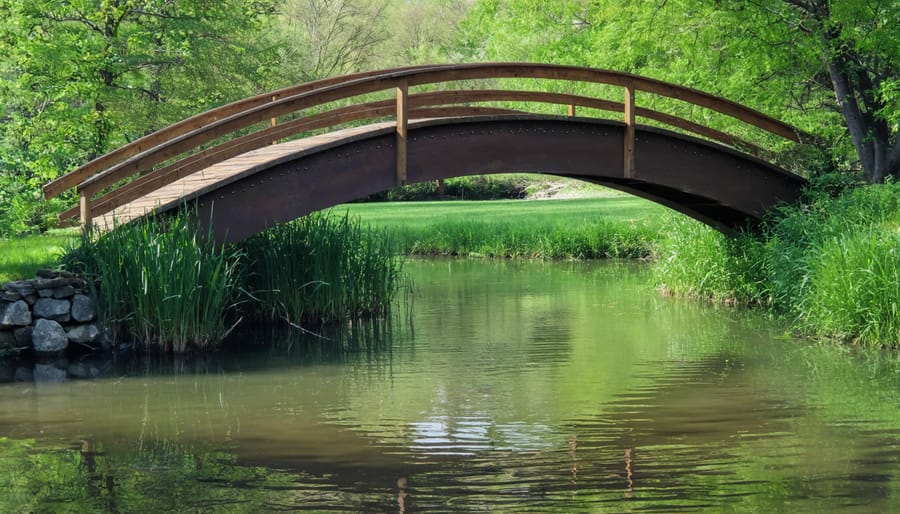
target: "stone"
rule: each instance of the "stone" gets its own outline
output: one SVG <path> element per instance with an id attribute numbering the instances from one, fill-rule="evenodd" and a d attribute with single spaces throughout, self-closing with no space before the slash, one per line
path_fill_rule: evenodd
<path id="1" fill-rule="evenodd" d="M 81 362 L 74 362 L 69 365 L 68 370 L 69 375 L 75 378 L 97 378 L 100 374 L 100 369 L 90 364 Z"/>
<path id="2" fill-rule="evenodd" d="M 59 323 L 53 320 L 45 319 L 38 319 L 34 325 L 32 336 L 32 342 L 35 352 L 48 353 L 58 352 L 64 350 L 68 347 L 68 338 L 65 331 Z"/>
<path id="3" fill-rule="evenodd" d="M 88 296 L 80 294 L 76 294 L 72 299 L 71 315 L 74 320 L 82 323 L 92 321 L 97 315 L 95 306 L 93 300 Z"/>
<path id="4" fill-rule="evenodd" d="M 61 270 L 42 269 L 37 271 L 36 275 L 40 278 L 48 279 L 52 279 L 61 277 L 66 278 L 73 278 L 77 276 L 73 273 Z"/>
<path id="5" fill-rule="evenodd" d="M 99 335 L 99 330 L 95 324 L 90 324 L 88 325 L 80 325 L 68 330 L 67 335 L 70 342 L 81 343 L 85 343 L 94 342 Z"/>
<path id="6" fill-rule="evenodd" d="M 23 296 L 23 300 L 30 306 L 33 306 L 36 302 L 38 298 L 37 294 L 35 293 L 29 295 Z"/>
<path id="7" fill-rule="evenodd" d="M 68 373 L 66 369 L 61 369 L 53 364 L 37 363 L 34 368 L 33 375 L 35 383 L 60 383 L 65 381 L 68 376 Z"/>
<path id="8" fill-rule="evenodd" d="M 22 299 L 22 295 L 15 291 L 3 291 L 0 295 L 0 301 L 14 302 Z"/>
<path id="9" fill-rule="evenodd" d="M 32 322 L 32 314 L 26 301 L 20 300 L 15 302 L 7 304 L 0 308 L 0 325 L 7 326 L 29 326 Z"/>
<path id="10" fill-rule="evenodd" d="M 15 370 L 14 377 L 15 382 L 30 382 L 34 381 L 34 377 L 33 370 L 23 367 L 19 367 Z"/>
<path id="11" fill-rule="evenodd" d="M 16 339 L 14 331 L 10 330 L 0 330 L 0 347 L 12 347 L 16 345 Z"/>
<path id="12" fill-rule="evenodd" d="M 52 297 L 54 293 L 54 289 L 42 289 L 37 291 L 38 297 L 41 298 L 47 298 Z"/>
<path id="13" fill-rule="evenodd" d="M 36 290 L 60 288 L 66 286 L 83 286 L 83 281 L 75 278 L 57 277 L 59 278 L 45 279 L 36 279 L 32 281 L 33 286 Z"/>
<path id="14" fill-rule="evenodd" d="M 70 314 L 71 308 L 71 302 L 67 300 L 54 299 L 50 298 L 40 298 L 34 303 L 33 312 L 34 317 L 47 319 L 64 322 L 68 321 L 72 318 Z"/>
<path id="15" fill-rule="evenodd" d="M 7 283 L 3 286 L 3 290 L 9 292 L 14 292 L 18 294 L 23 297 L 35 294 L 35 287 L 31 282 L 27 281 L 15 281 Z"/>
<path id="16" fill-rule="evenodd" d="M 53 290 L 53 298 L 60 299 L 71 298 L 76 294 L 76 290 L 74 286 L 68 285 Z"/>
<path id="17" fill-rule="evenodd" d="M 28 326 L 14 330 L 14 335 L 17 346 L 22 347 L 32 347 L 32 337 L 33 327 Z"/>

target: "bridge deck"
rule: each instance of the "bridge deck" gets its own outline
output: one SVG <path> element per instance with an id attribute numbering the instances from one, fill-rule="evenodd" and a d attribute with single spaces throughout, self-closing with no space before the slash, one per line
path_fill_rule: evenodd
<path id="1" fill-rule="evenodd" d="M 106 214 L 95 219 L 94 224 L 102 230 L 111 229 L 116 223 L 120 224 L 129 222 L 155 210 L 197 195 L 215 186 L 221 186 L 261 169 L 271 166 L 288 156 L 316 148 L 326 148 L 333 143 L 359 137 L 389 127 L 394 127 L 394 123 L 377 123 L 337 131 L 272 145 L 240 155 L 213 165 L 201 171 L 176 181 L 134 201 L 121 206 Z"/>

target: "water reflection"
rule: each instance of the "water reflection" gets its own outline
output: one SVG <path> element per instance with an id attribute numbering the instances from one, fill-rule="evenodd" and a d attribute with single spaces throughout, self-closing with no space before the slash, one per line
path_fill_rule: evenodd
<path id="1" fill-rule="evenodd" d="M 250 332 L 237 336 L 241 351 L 188 360 L 164 358 L 78 362 L 99 372 L 91 379 L 71 380 L 73 362 L 49 364 L 68 373 L 68 380 L 0 384 L 0 501 L 0 512 L 75 509 L 137 511 L 203 510 L 246 511 L 272 510 L 427 511 L 629 511 L 644 510 L 805 511 L 838 508 L 863 512 L 899 510 L 898 450 L 900 365 L 895 356 L 853 356 L 825 347 L 806 347 L 780 338 L 779 329 L 751 313 L 660 298 L 648 290 L 636 266 L 614 262 L 603 265 L 426 261 L 408 266 L 417 284 L 412 310 L 390 325 L 350 326 L 317 337 Z"/>

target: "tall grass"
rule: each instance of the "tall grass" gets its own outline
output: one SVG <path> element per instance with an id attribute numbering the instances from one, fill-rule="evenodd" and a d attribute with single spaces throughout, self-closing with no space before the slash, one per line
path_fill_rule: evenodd
<path id="1" fill-rule="evenodd" d="M 259 301 L 262 312 L 269 318 L 281 318 L 296 324 L 309 321 L 324 322 L 345 318 L 384 314 L 388 309 L 401 281 L 402 260 L 396 257 L 396 244 L 388 232 L 363 228 L 358 219 L 346 215 L 339 217 L 320 212 L 270 229 L 247 240 L 241 245 L 248 256 L 252 256 L 248 287 Z"/>
<path id="2" fill-rule="evenodd" d="M 813 335 L 839 338 L 876 346 L 900 346 L 900 233 L 900 183 L 891 183 L 864 187 L 827 178 L 812 184 L 799 205 L 786 206 L 776 211 L 766 223 L 761 234 L 727 238 L 690 220 L 673 220 L 664 232 L 654 264 L 654 274 L 658 285 L 675 294 L 702 296 L 723 300 L 762 304 L 790 320 L 799 331 Z"/>
<path id="3" fill-rule="evenodd" d="M 64 267 L 83 275 L 95 284 L 101 321 L 120 336 L 125 332 L 149 346 L 155 346 L 162 350 L 183 353 L 190 347 L 202 349 L 223 339 L 230 329 L 229 314 L 234 310 L 240 297 L 243 269 L 240 250 L 217 246 L 208 234 L 196 233 L 185 215 L 162 221 L 152 219 L 137 221 L 102 234 L 87 233 L 77 247 L 70 249 L 61 261 Z"/>

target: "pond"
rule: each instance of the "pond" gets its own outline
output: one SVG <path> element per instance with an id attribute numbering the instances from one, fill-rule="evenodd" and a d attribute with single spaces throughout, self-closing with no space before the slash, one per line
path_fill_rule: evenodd
<path id="1" fill-rule="evenodd" d="M 648 286 L 646 270 L 638 262 L 555 263 L 466 260 L 413 260 L 406 267 L 412 281 L 388 324 L 350 324 L 324 334 L 249 332 L 235 337 L 242 349 L 193 360 L 150 358 L 85 359 L 77 362 L 15 363 L 0 374 L 8 380 L 0 385 L 0 511 L 246 512 L 286 510 L 406 512 L 493 511 L 627 512 L 636 511 L 795 511 L 900 512 L 900 360 L 895 352 L 880 354 L 793 340 L 762 313 L 661 297 Z"/>

